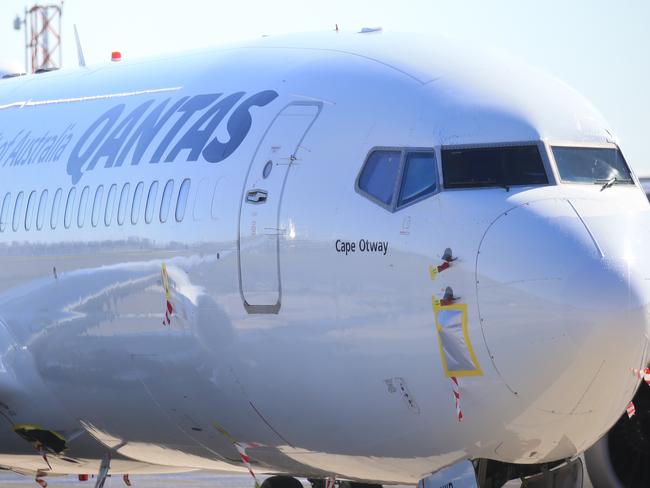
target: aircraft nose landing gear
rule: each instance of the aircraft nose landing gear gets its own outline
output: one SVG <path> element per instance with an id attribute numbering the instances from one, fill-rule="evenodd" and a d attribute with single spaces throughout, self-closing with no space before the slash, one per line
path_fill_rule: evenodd
<path id="1" fill-rule="evenodd" d="M 307 478 L 312 488 L 382 488 L 383 485 L 363 483 L 348 481 L 338 481 L 333 478 Z M 262 483 L 260 488 L 304 488 L 302 483 L 294 477 L 290 476 L 278 476 L 270 476 Z"/>
<path id="2" fill-rule="evenodd" d="M 291 476 L 272 476 L 264 480 L 260 488 L 303 488 L 302 483 L 297 479 Z"/>

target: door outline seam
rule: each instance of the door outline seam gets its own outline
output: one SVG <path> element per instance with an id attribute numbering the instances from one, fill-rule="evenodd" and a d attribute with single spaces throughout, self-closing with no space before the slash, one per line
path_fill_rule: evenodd
<path id="1" fill-rule="evenodd" d="M 248 314 L 278 314 L 280 310 L 282 301 L 282 280 L 280 270 L 280 251 L 279 246 L 280 240 L 279 231 L 276 237 L 276 271 L 278 279 L 278 299 L 275 305 L 252 305 L 247 302 L 243 290 L 243 286 L 241 260 L 241 218 L 248 179 L 254 162 L 267 135 L 278 119 L 284 111 L 293 106 L 313 106 L 317 107 L 317 112 L 303 133 L 291 154 L 295 156 L 305 138 L 322 112 L 323 106 L 323 102 L 311 101 L 294 101 L 285 105 L 273 118 L 265 130 L 259 141 L 251 159 L 244 179 L 240 198 L 237 227 L 237 255 L 239 290 L 241 299 L 245 309 Z M 278 207 L 276 215 L 276 222 L 279 222 L 284 192 L 293 161 L 289 165 L 283 181 L 280 192 Z"/>

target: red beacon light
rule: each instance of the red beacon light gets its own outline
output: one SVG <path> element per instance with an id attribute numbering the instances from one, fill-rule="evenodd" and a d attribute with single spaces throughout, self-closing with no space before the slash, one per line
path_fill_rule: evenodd
<path id="1" fill-rule="evenodd" d="M 121 61 L 122 57 L 121 52 L 117 51 L 113 51 L 111 55 L 111 61 L 113 62 L 117 62 Z"/>

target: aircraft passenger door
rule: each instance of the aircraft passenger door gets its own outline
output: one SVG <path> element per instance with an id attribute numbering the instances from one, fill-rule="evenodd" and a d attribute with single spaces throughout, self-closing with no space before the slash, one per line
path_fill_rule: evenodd
<path id="1" fill-rule="evenodd" d="M 321 111 L 322 104 L 309 102 L 294 102 L 283 109 L 276 117 L 266 131 L 249 167 L 240 208 L 239 235 L 239 249 L 240 289 L 244 305 L 248 313 L 278 313 L 281 305 L 281 285 L 279 251 L 280 238 L 284 232 L 279 221 L 283 192 L 292 166 L 303 163 L 302 159 L 309 153 L 300 150 L 302 141 Z"/>

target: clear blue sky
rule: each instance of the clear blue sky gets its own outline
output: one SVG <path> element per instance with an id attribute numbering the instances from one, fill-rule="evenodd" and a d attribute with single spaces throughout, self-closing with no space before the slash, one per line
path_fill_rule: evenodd
<path id="1" fill-rule="evenodd" d="M 107 61 L 111 51 L 118 50 L 130 58 L 213 45 L 229 41 L 288 32 L 330 30 L 337 22 L 343 30 L 355 31 L 364 26 L 382 26 L 385 30 L 427 32 L 493 46 L 525 59 L 569 83 L 583 93 L 599 108 L 615 129 L 629 161 L 640 175 L 650 175 L 650 0 L 605 1 L 601 0 L 400 0 L 234 0 L 228 1 L 170 0 L 65 0 L 63 21 L 64 67 L 76 64 L 73 24 L 77 24 L 88 63 Z M 0 65 L 11 61 L 20 67 L 24 64 L 23 33 L 13 31 L 12 23 L 15 15 L 34 2 L 21 0 L 0 0 Z"/>

